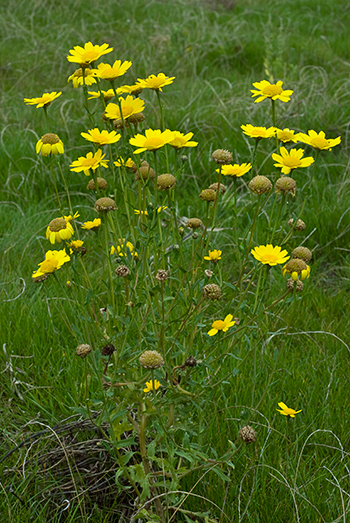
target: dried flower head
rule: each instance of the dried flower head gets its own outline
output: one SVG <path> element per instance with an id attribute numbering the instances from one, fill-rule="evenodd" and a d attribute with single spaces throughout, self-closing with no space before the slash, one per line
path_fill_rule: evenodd
<path id="1" fill-rule="evenodd" d="M 147 350 L 142 353 L 139 359 L 140 365 L 145 368 L 150 369 L 155 369 L 159 368 L 164 365 L 164 360 L 160 353 L 158 351 L 154 350 Z"/>
<path id="2" fill-rule="evenodd" d="M 103 197 L 98 199 L 95 203 L 94 210 L 100 213 L 106 213 L 112 210 L 116 210 L 117 209 L 116 204 L 114 200 L 108 197 Z"/>
<path id="3" fill-rule="evenodd" d="M 286 265 L 282 268 L 282 272 L 283 276 L 287 273 L 291 276 L 294 281 L 299 279 L 303 280 L 309 278 L 311 270 L 309 266 L 301 259 L 294 258 L 289 260 Z"/>
<path id="4" fill-rule="evenodd" d="M 132 124 L 136 125 L 143 122 L 145 119 L 145 117 L 143 113 L 141 112 L 137 113 L 135 113 L 130 116 L 129 119 L 129 123 Z"/>
<path id="5" fill-rule="evenodd" d="M 294 292 L 294 288 L 296 288 L 296 292 L 302 292 L 304 285 L 302 281 L 298 280 L 295 281 L 291 278 L 289 278 L 286 283 L 287 287 L 288 290 L 293 293 Z"/>
<path id="6" fill-rule="evenodd" d="M 210 279 L 212 277 L 213 273 L 214 272 L 208 269 L 207 268 L 204 272 L 207 278 Z"/>
<path id="7" fill-rule="evenodd" d="M 216 284 L 208 284 L 203 287 L 202 293 L 203 291 L 203 297 L 206 299 L 212 300 L 213 301 L 218 300 L 221 298 L 222 294 L 221 288 Z"/>
<path id="8" fill-rule="evenodd" d="M 213 191 L 217 192 L 218 186 L 218 182 L 214 182 L 216 183 L 211 184 L 208 189 L 211 190 L 215 190 Z M 226 192 L 226 187 L 221 183 L 220 182 L 220 187 L 219 191 L 222 195 L 223 194 Z"/>
<path id="9" fill-rule="evenodd" d="M 220 165 L 226 165 L 230 164 L 233 160 L 232 153 L 227 150 L 219 149 L 215 150 L 212 154 L 212 158 L 215 162 L 216 163 Z"/>
<path id="10" fill-rule="evenodd" d="M 249 183 L 249 189 L 254 193 L 260 195 L 269 191 L 272 189 L 272 184 L 270 180 L 266 177 L 261 175 L 256 175 Z"/>
<path id="11" fill-rule="evenodd" d="M 158 281 L 163 282 L 167 280 L 169 276 L 168 272 L 166 270 L 160 269 L 159 269 L 155 277 Z"/>
<path id="12" fill-rule="evenodd" d="M 111 356 L 115 350 L 116 350 L 114 345 L 110 343 L 110 344 L 105 345 L 101 350 L 101 354 L 104 356 Z"/>
<path id="13" fill-rule="evenodd" d="M 103 178 L 99 177 L 97 177 L 97 182 L 98 188 L 99 190 L 103 190 L 107 189 L 108 183 L 107 185 L 107 181 Z M 96 190 L 95 185 L 95 183 L 94 179 L 91 179 L 88 184 L 87 187 L 88 190 L 92 190 L 94 191 Z"/>
<path id="14" fill-rule="evenodd" d="M 247 444 L 251 443 L 256 441 L 256 432 L 251 426 L 247 425 L 241 428 L 239 432 L 239 436 L 242 440 L 244 442 Z"/>
<path id="15" fill-rule="evenodd" d="M 203 223 L 200 219 L 196 218 L 191 218 L 187 220 L 186 227 L 193 229 L 198 229 L 202 227 L 203 227 Z"/>
<path id="16" fill-rule="evenodd" d="M 76 353 L 79 357 L 84 358 L 89 354 L 92 350 L 91 346 L 87 344 L 80 344 L 76 349 Z"/>
<path id="17" fill-rule="evenodd" d="M 289 227 L 292 228 L 292 227 L 296 230 L 301 231 L 305 230 L 306 226 L 305 222 L 300 219 L 297 219 L 296 223 L 294 225 L 294 221 L 291 217 L 288 222 Z"/>
<path id="18" fill-rule="evenodd" d="M 142 180 L 140 179 L 146 180 L 150 178 L 150 179 L 154 180 L 155 176 L 155 172 L 153 168 L 151 168 L 147 162 L 141 162 L 148 165 L 141 165 L 141 166 L 135 173 L 135 180 Z"/>
<path id="19" fill-rule="evenodd" d="M 214 201 L 216 198 L 216 191 L 213 189 L 208 189 L 210 188 L 203 190 L 202 190 L 199 196 L 203 201 L 208 201 L 206 202 Z"/>
<path id="20" fill-rule="evenodd" d="M 130 273 L 130 271 L 128 267 L 124 265 L 119 265 L 115 270 L 115 274 L 119 277 L 125 277 L 129 275 Z"/>
<path id="21" fill-rule="evenodd" d="M 162 174 L 157 177 L 157 186 L 158 190 L 168 190 L 175 186 L 176 182 L 176 178 L 171 174 Z"/>
<path id="22" fill-rule="evenodd" d="M 292 196 L 295 196 L 296 186 L 296 182 L 294 179 L 287 176 L 282 176 L 276 181 L 275 186 L 276 193 L 281 193 L 281 192 L 285 195 L 290 192 Z"/>
<path id="23" fill-rule="evenodd" d="M 308 248 L 301 246 L 299 246 L 292 251 L 292 258 L 297 258 L 302 260 L 306 262 L 307 264 L 312 258 L 312 253 Z"/>

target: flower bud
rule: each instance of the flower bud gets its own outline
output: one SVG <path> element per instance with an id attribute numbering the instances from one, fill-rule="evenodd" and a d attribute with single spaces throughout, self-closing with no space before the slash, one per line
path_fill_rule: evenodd
<path id="1" fill-rule="evenodd" d="M 291 217 L 291 219 L 289 219 L 288 224 L 290 228 L 294 227 L 295 230 L 301 231 L 305 230 L 306 226 L 304 222 L 300 219 L 297 220 L 295 224 L 294 225 L 294 221 Z"/>
<path id="2" fill-rule="evenodd" d="M 203 223 L 200 219 L 196 218 L 191 218 L 187 220 L 186 227 L 193 229 L 197 229 L 203 227 Z"/>
<path id="3" fill-rule="evenodd" d="M 206 190 L 202 190 L 199 196 L 203 201 L 208 201 L 206 202 L 214 201 L 216 197 L 216 191 L 212 189 L 204 189 Z"/>
<path id="4" fill-rule="evenodd" d="M 142 123 L 145 119 L 145 117 L 143 113 L 133 113 L 128 119 L 129 123 L 137 125 L 138 123 Z"/>
<path id="5" fill-rule="evenodd" d="M 158 281 L 163 282 L 167 280 L 169 276 L 168 272 L 166 270 L 160 269 L 159 269 L 155 277 Z"/>
<path id="6" fill-rule="evenodd" d="M 135 180 L 139 180 L 141 179 L 146 180 L 150 178 L 150 179 L 154 180 L 155 176 L 155 172 L 153 168 L 151 168 L 148 163 L 147 165 L 141 165 L 141 167 L 136 171 L 135 176 Z"/>
<path id="7" fill-rule="evenodd" d="M 218 300 L 221 298 L 222 294 L 221 288 L 216 284 L 208 284 L 203 287 L 202 291 L 204 299 L 208 299 L 213 301 Z"/>
<path id="8" fill-rule="evenodd" d="M 249 183 L 249 189 L 254 193 L 258 195 L 260 195 L 271 190 L 272 188 L 272 184 L 270 180 L 266 177 L 261 175 L 256 175 Z"/>
<path id="9" fill-rule="evenodd" d="M 208 189 L 213 190 L 216 192 L 218 188 L 218 182 L 211 184 Z M 220 187 L 219 191 L 222 195 L 223 194 L 226 192 L 226 186 L 221 183 L 220 182 Z"/>
<path id="10" fill-rule="evenodd" d="M 104 178 L 98 177 L 97 176 L 97 181 L 98 189 L 100 190 L 104 190 L 106 189 L 108 185 L 106 180 Z M 87 187 L 88 190 L 92 190 L 95 191 L 95 183 L 94 179 L 91 179 L 88 184 Z"/>
<path id="11" fill-rule="evenodd" d="M 154 350 L 147 350 L 142 353 L 139 359 L 139 361 L 142 367 L 149 369 L 155 369 L 160 368 L 163 364 L 164 366 L 164 360 L 160 353 L 158 351 Z"/>
<path id="12" fill-rule="evenodd" d="M 312 253 L 308 248 L 301 246 L 299 246 L 292 251 L 292 258 L 295 258 L 300 259 L 306 262 L 307 264 L 312 258 Z"/>
<path id="13" fill-rule="evenodd" d="M 281 193 L 281 192 L 285 195 L 289 192 L 293 196 L 295 196 L 296 187 L 296 183 L 294 179 L 287 176 L 282 176 L 276 181 L 275 185 L 276 193 Z"/>

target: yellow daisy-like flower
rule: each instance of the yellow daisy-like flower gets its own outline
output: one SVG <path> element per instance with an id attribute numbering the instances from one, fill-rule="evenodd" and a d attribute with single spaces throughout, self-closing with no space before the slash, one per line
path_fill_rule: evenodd
<path id="1" fill-rule="evenodd" d="M 52 220 L 48 226 L 46 232 L 46 239 L 50 240 L 50 244 L 54 244 L 55 242 L 59 243 L 63 240 L 69 240 L 74 233 L 72 225 L 62 217 L 58 218 Z"/>
<path id="2" fill-rule="evenodd" d="M 237 322 L 233 321 L 233 316 L 230 314 L 226 316 L 224 320 L 217 320 L 213 322 L 212 327 L 212 328 L 208 333 L 209 336 L 212 336 L 216 334 L 220 331 L 221 331 L 225 332 Z"/>
<path id="3" fill-rule="evenodd" d="M 71 171 L 79 172 L 83 171 L 86 176 L 90 176 L 90 168 L 94 171 L 100 166 L 107 168 L 108 160 L 102 160 L 106 156 L 102 154 L 102 150 L 100 149 L 94 154 L 91 152 L 87 153 L 86 157 L 80 157 L 69 166 Z"/>
<path id="4" fill-rule="evenodd" d="M 86 69 L 78 68 L 73 74 L 69 76 L 67 82 L 72 81 L 73 87 L 77 88 L 82 85 L 86 85 L 89 86 L 95 83 L 96 83 L 96 71 L 95 69 L 91 69 L 85 68 Z"/>
<path id="5" fill-rule="evenodd" d="M 138 154 L 143 152 L 147 150 L 151 151 L 155 151 L 171 141 L 173 138 L 173 131 L 166 129 L 165 131 L 148 129 L 145 132 L 145 136 L 138 134 L 132 138 L 130 138 L 129 142 L 131 145 L 139 147 L 138 149 L 134 151 L 134 154 Z"/>
<path id="6" fill-rule="evenodd" d="M 100 63 L 97 68 L 97 76 L 102 79 L 112 81 L 125 74 L 127 70 L 131 67 L 132 63 L 131 61 L 124 61 L 122 64 L 121 60 L 116 60 L 112 67 L 110 64 Z"/>
<path id="7" fill-rule="evenodd" d="M 143 215 L 148 216 L 148 212 L 147 210 L 143 211 L 142 210 L 134 209 L 134 213 L 137 215 Z M 161 206 L 157 208 L 157 212 L 158 214 L 169 207 L 165 206 Z"/>
<path id="8" fill-rule="evenodd" d="M 266 265 L 274 266 L 278 264 L 282 264 L 286 262 L 290 257 L 285 249 L 283 251 L 279 245 L 274 247 L 270 244 L 265 245 L 267 246 L 262 245 L 255 248 L 251 250 L 251 254 L 253 255 L 255 259 Z"/>
<path id="9" fill-rule="evenodd" d="M 289 151 L 284 147 L 280 147 L 280 155 L 273 153 L 271 158 L 277 162 L 273 165 L 276 167 L 281 168 L 281 172 L 287 175 L 294 169 L 302 167 L 308 167 L 314 162 L 314 158 L 310 157 L 302 158 L 305 149 L 292 149 Z"/>
<path id="10" fill-rule="evenodd" d="M 24 102 L 28 105 L 36 105 L 37 108 L 47 107 L 51 104 L 53 100 L 57 99 L 62 93 L 63 92 L 52 92 L 50 93 L 43 93 L 42 97 L 32 98 L 24 98 Z"/>
<path id="11" fill-rule="evenodd" d="M 79 217 L 80 215 L 78 211 L 76 211 L 73 216 L 74 217 L 70 216 L 72 215 L 64 216 L 64 218 L 68 223 L 70 223 L 75 219 Z"/>
<path id="12" fill-rule="evenodd" d="M 125 247 L 123 242 L 120 243 L 116 248 L 112 245 L 110 252 L 111 255 L 117 253 L 117 255 L 122 257 L 130 255 L 133 257 L 138 258 L 138 254 L 135 250 L 134 246 L 131 242 L 127 241 L 125 245 Z"/>
<path id="13" fill-rule="evenodd" d="M 184 147 L 196 147 L 198 144 L 198 142 L 192 141 L 190 141 L 193 135 L 193 133 L 188 133 L 185 135 L 182 133 L 178 131 L 173 131 L 174 138 L 169 143 L 172 147 L 176 149 L 180 149 Z"/>
<path id="14" fill-rule="evenodd" d="M 87 140 L 94 143 L 94 144 L 99 146 L 116 143 L 120 140 L 121 136 L 114 131 L 109 132 L 106 130 L 99 131 L 98 127 L 90 130 L 86 133 L 82 132 L 81 135 L 83 137 Z"/>
<path id="15" fill-rule="evenodd" d="M 139 95 L 142 92 L 143 88 L 137 83 L 130 86 L 131 85 L 125 85 L 121 86 L 117 89 L 117 93 L 120 94 L 130 94 L 135 96 Z"/>
<path id="16" fill-rule="evenodd" d="M 270 128 L 262 127 L 257 127 L 250 124 L 245 124 L 247 125 L 241 125 L 241 129 L 242 129 L 244 134 L 250 137 L 257 139 L 269 138 L 274 137 L 276 132 L 276 128 L 274 127 L 268 127 Z"/>
<path id="17" fill-rule="evenodd" d="M 72 241 L 66 246 L 70 248 L 70 254 L 72 254 L 74 252 L 80 251 L 84 243 L 82 240 L 74 240 L 76 241 Z"/>
<path id="18" fill-rule="evenodd" d="M 117 168 L 118 167 L 124 166 L 128 168 L 132 168 L 134 165 L 133 159 L 129 158 L 125 161 L 121 156 L 117 161 L 114 162 L 114 164 Z"/>
<path id="19" fill-rule="evenodd" d="M 221 173 L 225 176 L 231 176 L 235 178 L 242 176 L 248 172 L 252 167 L 253 166 L 249 163 L 242 163 L 244 164 L 224 165 L 223 165 L 221 169 Z M 216 172 L 220 172 L 220 169 L 216 169 Z"/>
<path id="20" fill-rule="evenodd" d="M 330 150 L 341 142 L 341 138 L 340 136 L 334 139 L 326 139 L 325 134 L 322 130 L 319 134 L 313 130 L 308 130 L 308 134 L 300 133 L 296 136 L 297 140 L 301 142 L 309 145 L 318 150 Z"/>
<path id="21" fill-rule="evenodd" d="M 64 154 L 64 148 L 63 143 L 57 135 L 53 133 L 47 133 L 43 135 L 36 145 L 36 154 L 42 153 L 42 156 L 47 156 L 50 154 Z"/>
<path id="22" fill-rule="evenodd" d="M 90 41 L 83 46 L 85 47 L 77 46 L 68 52 L 72 55 L 67 55 L 67 60 L 70 62 L 77 63 L 85 67 L 95 61 L 103 55 L 107 54 L 113 51 L 113 48 L 109 48 L 108 44 L 103 44 L 102 46 L 94 45 Z"/>
<path id="23" fill-rule="evenodd" d="M 161 387 L 161 385 L 159 381 L 155 379 L 156 380 L 151 380 L 148 382 L 146 382 L 146 388 L 142 390 L 146 393 L 147 393 L 154 390 L 159 390 L 157 389 Z"/>
<path id="24" fill-rule="evenodd" d="M 137 80 L 137 84 L 141 86 L 143 88 L 148 88 L 154 90 L 158 90 L 162 91 L 162 87 L 172 84 L 175 77 L 169 77 L 164 74 L 164 73 L 160 73 L 156 76 L 153 74 L 148 77 L 149 78 L 143 79 L 139 79 Z"/>
<path id="25" fill-rule="evenodd" d="M 216 249 L 212 251 L 209 250 L 209 255 L 204 257 L 205 260 L 213 261 L 214 263 L 218 262 L 221 258 L 222 251 L 220 250 L 216 250 Z"/>
<path id="26" fill-rule="evenodd" d="M 101 93 L 106 102 L 107 102 L 112 99 L 115 95 L 114 90 L 112 89 L 110 89 L 106 91 L 102 90 L 97 92 L 95 91 L 88 91 L 88 94 L 91 96 L 87 98 L 90 99 L 97 99 L 101 97 Z M 118 93 L 118 88 L 117 90 L 117 94 L 121 94 L 123 93 Z"/>
<path id="27" fill-rule="evenodd" d="M 272 84 L 264 79 L 263 81 L 252 83 L 256 90 L 251 90 L 253 97 L 260 96 L 253 102 L 258 103 L 268 98 L 275 100 L 279 100 L 283 102 L 289 102 L 290 98 L 294 91 L 290 90 L 283 90 L 282 86 L 283 82 L 279 80 L 276 84 Z"/>
<path id="28" fill-rule="evenodd" d="M 61 268 L 63 264 L 70 260 L 70 256 L 66 252 L 64 248 L 60 251 L 52 251 L 50 250 L 45 253 L 45 260 L 39 264 L 39 269 L 32 274 L 32 278 L 37 278 L 46 274 L 50 274 Z"/>
<path id="29" fill-rule="evenodd" d="M 138 98 L 134 99 L 130 94 L 125 99 L 121 97 L 119 99 L 124 120 L 136 113 L 140 113 L 144 110 L 145 102 Z M 108 119 L 116 120 L 121 119 L 121 114 L 120 110 L 119 105 L 113 103 L 109 103 L 105 110 L 105 114 Z"/>
<path id="30" fill-rule="evenodd" d="M 282 274 L 284 277 L 286 273 L 290 275 L 294 282 L 295 281 L 299 280 L 304 280 L 310 276 L 311 270 L 310 266 L 306 264 L 306 262 L 300 259 L 294 259 L 294 258 L 288 262 L 282 269 Z"/>
<path id="31" fill-rule="evenodd" d="M 85 221 L 81 227 L 82 229 L 91 230 L 97 230 L 101 225 L 101 220 L 100 218 L 96 218 L 92 221 Z"/>
<path id="32" fill-rule="evenodd" d="M 292 142 L 296 143 L 298 140 L 297 135 L 296 135 L 294 130 L 291 130 L 287 128 L 283 129 L 284 130 L 278 129 L 276 130 L 277 138 L 279 141 L 285 143 Z"/>
<path id="33" fill-rule="evenodd" d="M 283 415 L 286 416 L 293 418 L 295 418 L 295 414 L 296 414 L 302 411 L 302 410 L 295 411 L 295 410 L 288 407 L 282 402 L 281 402 L 277 405 L 281 408 L 279 409 L 275 409 Z"/>

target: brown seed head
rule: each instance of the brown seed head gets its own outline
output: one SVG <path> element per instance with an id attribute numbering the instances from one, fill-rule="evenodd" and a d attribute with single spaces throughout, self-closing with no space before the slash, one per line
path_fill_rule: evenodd
<path id="1" fill-rule="evenodd" d="M 289 219 L 288 224 L 292 229 L 293 226 L 295 230 L 301 231 L 305 230 L 306 226 L 304 222 L 300 219 L 298 219 L 294 225 L 294 219 Z"/>
<path id="2" fill-rule="evenodd" d="M 214 190 L 216 193 L 218 186 L 218 182 L 214 183 L 209 186 L 209 189 Z M 221 182 L 220 184 L 220 190 L 219 190 L 221 194 L 224 194 L 226 192 L 226 188 Z"/>
<path id="3" fill-rule="evenodd" d="M 67 223 L 65 219 L 63 218 L 56 218 L 51 221 L 49 225 L 49 228 L 51 232 L 57 232 L 63 229 L 66 229 L 67 227 Z"/>
<path id="4" fill-rule="evenodd" d="M 76 349 L 76 353 L 79 357 L 84 358 L 89 354 L 92 350 L 91 346 L 87 344 L 80 344 Z"/>
<path id="5" fill-rule="evenodd" d="M 137 125 L 138 123 L 142 123 L 145 119 L 145 117 L 143 113 L 136 113 L 132 115 L 128 118 L 129 123 Z"/>
<path id="6" fill-rule="evenodd" d="M 150 179 L 154 180 L 155 176 L 155 172 L 153 168 L 151 168 L 148 163 L 147 165 L 141 165 L 141 166 L 135 173 L 135 180 L 139 180 L 141 179 L 146 180 L 150 178 Z"/>
<path id="7" fill-rule="evenodd" d="M 270 180 L 266 177 L 261 175 L 256 175 L 249 183 L 249 189 L 254 193 L 258 195 L 260 195 L 271 190 L 272 188 L 272 184 Z"/>
<path id="8" fill-rule="evenodd" d="M 191 218 L 187 220 L 186 227 L 193 229 L 198 229 L 202 227 L 203 227 L 203 223 L 200 219 L 196 218 Z"/>
<path id="9" fill-rule="evenodd" d="M 108 197 L 103 197 L 98 199 L 95 203 L 94 210 L 100 213 L 106 213 L 112 210 L 116 210 L 117 209 L 116 204 L 114 200 Z"/>
<path id="10" fill-rule="evenodd" d="M 214 201 L 216 197 L 216 191 L 212 189 L 204 189 L 206 190 L 202 190 L 199 196 L 203 201 L 208 201 L 206 202 Z"/>
<path id="11" fill-rule="evenodd" d="M 158 190 L 167 190 L 175 186 L 176 182 L 176 178 L 171 174 L 162 174 L 157 177 L 157 184 Z"/>
<path id="12" fill-rule="evenodd" d="M 205 298 L 213 301 L 218 300 L 221 298 L 222 294 L 221 288 L 216 284 L 208 284 L 203 287 L 202 293 L 203 291 L 203 297 Z"/>
<path id="13" fill-rule="evenodd" d="M 142 367 L 149 369 L 155 369 L 160 368 L 163 364 L 164 366 L 164 360 L 160 353 L 158 351 L 154 350 L 147 350 L 142 353 L 139 359 L 139 361 Z"/>
<path id="14" fill-rule="evenodd" d="M 106 180 L 104 178 L 98 177 L 97 178 L 97 183 L 99 190 L 104 190 L 106 189 L 108 185 Z M 94 179 L 91 179 L 88 184 L 87 187 L 88 190 L 92 190 L 95 191 L 95 183 Z"/>
<path id="15" fill-rule="evenodd" d="M 282 176 L 276 181 L 275 186 L 276 193 L 281 193 L 281 192 L 285 195 L 289 192 L 293 196 L 295 196 L 296 187 L 296 183 L 294 179 L 287 176 Z"/>
<path id="16" fill-rule="evenodd" d="M 162 282 L 167 280 L 169 276 L 168 272 L 166 270 L 160 269 L 159 269 L 155 277 L 158 281 Z"/>
<path id="17" fill-rule="evenodd" d="M 58 143 L 60 140 L 58 136 L 56 134 L 52 133 L 47 133 L 41 137 L 41 140 L 43 144 L 48 144 L 52 145 Z"/>
<path id="18" fill-rule="evenodd" d="M 101 350 L 101 354 L 104 356 L 108 356 L 112 355 L 115 350 L 115 346 L 112 344 L 106 344 Z"/>
<path id="19" fill-rule="evenodd" d="M 129 275 L 130 273 L 130 271 L 128 267 L 124 265 L 119 265 L 115 270 L 116 275 L 119 277 L 125 277 Z"/>
<path id="20" fill-rule="evenodd" d="M 312 253 L 308 248 L 301 246 L 299 246 L 292 251 L 292 258 L 297 258 L 302 260 L 306 262 L 307 264 L 312 258 Z"/>
<path id="21" fill-rule="evenodd" d="M 217 164 L 226 165 L 230 164 L 233 160 L 232 153 L 226 150 L 220 149 L 216 150 L 212 153 L 212 158 Z"/>
<path id="22" fill-rule="evenodd" d="M 251 426 L 247 425 L 241 428 L 239 432 L 239 437 L 247 444 L 251 443 L 256 441 L 256 432 Z"/>
<path id="23" fill-rule="evenodd" d="M 293 293 L 294 291 L 294 287 L 296 287 L 296 292 L 301 292 L 303 289 L 304 285 L 302 281 L 301 280 L 297 280 L 295 281 L 291 278 L 289 279 L 288 279 L 286 283 L 287 285 L 287 289 L 291 292 Z"/>

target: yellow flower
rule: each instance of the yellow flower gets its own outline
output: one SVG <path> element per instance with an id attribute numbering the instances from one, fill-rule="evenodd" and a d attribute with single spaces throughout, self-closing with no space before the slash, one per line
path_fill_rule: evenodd
<path id="1" fill-rule="evenodd" d="M 131 145 L 139 147 L 138 149 L 134 151 L 134 154 L 138 154 L 143 152 L 147 150 L 151 151 L 155 151 L 171 141 L 173 138 L 173 132 L 167 129 L 164 131 L 158 130 L 146 129 L 145 136 L 138 134 L 132 138 L 130 138 L 129 142 Z"/>
<path id="2" fill-rule="evenodd" d="M 104 63 L 100 63 L 97 68 L 97 75 L 99 78 L 111 81 L 125 74 L 127 70 L 131 67 L 132 63 L 131 61 L 124 61 L 122 64 L 121 60 L 116 60 L 112 66 Z"/>
<path id="3" fill-rule="evenodd" d="M 101 97 L 101 93 L 106 102 L 113 98 L 115 95 L 114 90 L 112 89 L 110 89 L 106 91 L 102 90 L 97 92 L 95 91 L 88 91 L 88 94 L 91 95 L 88 99 L 96 99 Z M 118 92 L 118 88 L 117 90 L 117 94 L 119 94 Z"/>
<path id="4" fill-rule="evenodd" d="M 119 240 L 120 244 L 116 248 L 112 245 L 110 252 L 111 255 L 117 253 L 117 255 L 122 257 L 130 255 L 136 258 L 138 258 L 138 254 L 134 249 L 134 247 L 132 243 L 128 241 L 127 240 L 126 245 Z M 123 242 L 125 241 L 124 239 Z"/>
<path id="5" fill-rule="evenodd" d="M 159 381 L 155 379 L 156 380 L 152 381 L 146 382 L 146 388 L 142 390 L 146 393 L 155 390 L 157 390 L 161 385 Z"/>
<path id="6" fill-rule="evenodd" d="M 235 178 L 242 176 L 248 172 L 252 167 L 253 166 L 249 163 L 242 163 L 244 164 L 224 165 L 222 166 L 221 171 L 224 176 L 231 176 Z M 220 169 L 216 169 L 216 172 L 220 172 Z"/>
<path id="7" fill-rule="evenodd" d="M 83 47 L 79 46 L 75 46 L 72 50 L 69 51 L 70 55 L 67 56 L 67 61 L 80 64 L 82 66 L 86 66 L 90 64 L 95 61 L 103 55 L 107 54 L 113 51 L 113 48 L 109 48 L 108 44 L 103 44 L 102 46 L 94 45 L 90 42 L 88 42 Z"/>
<path id="8" fill-rule="evenodd" d="M 193 133 L 189 133 L 185 135 L 182 133 L 178 131 L 173 131 L 173 134 L 174 138 L 169 143 L 172 147 L 176 149 L 180 149 L 184 147 L 196 147 L 198 144 L 198 142 L 192 141 L 190 141 L 193 135 Z"/>
<path id="9" fill-rule="evenodd" d="M 69 240 L 74 233 L 74 231 L 70 223 L 71 222 L 66 221 L 62 216 L 61 218 L 57 218 L 52 220 L 48 226 L 46 232 L 46 239 L 50 240 L 50 244 L 54 244 L 55 242 L 59 243 L 63 240 Z"/>
<path id="10" fill-rule="evenodd" d="M 79 172 L 83 171 L 86 176 L 90 176 L 90 170 L 91 168 L 94 172 L 100 165 L 107 169 L 108 165 L 107 164 L 108 160 L 102 160 L 106 156 L 101 154 L 103 150 L 99 149 L 94 155 L 92 152 L 87 153 L 86 157 L 80 157 L 70 165 L 72 171 Z"/>
<path id="11" fill-rule="evenodd" d="M 288 102 L 293 92 L 292 90 L 283 90 L 282 88 L 283 82 L 279 80 L 276 84 L 272 84 L 265 80 L 253 83 L 253 85 L 257 90 L 251 90 L 253 97 L 260 96 L 253 102 L 257 103 L 269 98 L 273 100 L 279 100 L 283 102 Z"/>
<path id="12" fill-rule="evenodd" d="M 293 280 L 296 281 L 300 279 L 303 280 L 309 278 L 311 271 L 310 267 L 305 261 L 301 259 L 293 258 L 282 268 L 282 274 L 284 277 L 286 273 L 290 275 Z"/>
<path id="13" fill-rule="evenodd" d="M 43 135 L 36 145 L 36 154 L 42 153 L 42 156 L 47 156 L 50 154 L 64 154 L 64 148 L 63 143 L 57 135 L 53 133 L 47 133 Z"/>
<path id="14" fill-rule="evenodd" d="M 101 146 L 103 145 L 116 143 L 120 140 L 121 136 L 114 131 L 109 132 L 106 130 L 99 131 L 98 127 L 90 130 L 86 133 L 82 132 L 81 135 L 83 137 L 87 140 L 92 142 L 96 145 Z"/>
<path id="15" fill-rule="evenodd" d="M 308 130 L 308 134 L 300 133 L 296 135 L 297 140 L 301 142 L 309 145 L 318 150 L 330 150 L 341 142 L 341 138 L 340 136 L 334 139 L 326 139 L 323 131 L 317 134 L 314 130 Z"/>
<path id="16" fill-rule="evenodd" d="M 32 278 L 36 278 L 42 276 L 46 274 L 50 274 L 57 270 L 61 268 L 63 264 L 70 260 L 69 254 L 68 256 L 64 248 L 60 251 L 52 251 L 50 250 L 45 253 L 45 260 L 39 264 L 39 269 L 32 274 Z"/>
<path id="17" fill-rule="evenodd" d="M 82 240 L 74 240 L 76 241 L 72 241 L 66 246 L 70 248 L 70 254 L 72 254 L 75 250 L 75 252 L 80 251 L 84 243 Z"/>
<path id="18" fill-rule="evenodd" d="M 280 150 L 281 155 L 274 153 L 272 155 L 272 159 L 279 163 L 274 164 L 275 167 L 281 168 L 281 172 L 287 175 L 294 169 L 302 167 L 308 167 L 314 162 L 314 158 L 310 157 L 302 158 L 304 151 L 303 149 L 291 149 L 289 152 L 285 147 L 281 147 Z"/>
<path id="19" fill-rule="evenodd" d="M 209 254 L 208 256 L 204 256 L 204 259 L 207 260 L 211 261 L 216 262 L 221 259 L 222 250 L 216 250 L 216 249 L 212 251 L 209 250 Z"/>
<path id="20" fill-rule="evenodd" d="M 130 94 L 125 99 L 121 97 L 119 99 L 124 120 L 136 113 L 141 113 L 144 109 L 145 102 L 138 98 L 134 99 Z M 105 110 L 105 114 L 108 119 L 116 120 L 121 119 L 121 114 L 120 109 L 118 105 L 114 103 L 109 103 Z"/>
<path id="21" fill-rule="evenodd" d="M 274 127 L 269 127 L 268 129 L 265 127 L 257 127 L 251 125 L 251 124 L 247 124 L 245 125 L 241 125 L 244 134 L 248 136 L 257 139 L 270 138 L 274 136 L 275 136 L 276 128 Z"/>
<path id="22" fill-rule="evenodd" d="M 56 93 L 58 92 L 53 92 L 49 93 L 43 93 L 42 97 L 32 98 L 24 98 L 24 102 L 28 105 L 37 105 L 37 108 L 46 107 L 48 107 L 52 102 L 54 100 L 59 97 L 62 93 L 62 92 Z"/>
<path id="23" fill-rule="evenodd" d="M 77 88 L 82 85 L 86 85 L 88 86 L 93 84 L 96 83 L 96 70 L 94 69 L 90 69 L 84 68 L 86 69 L 78 68 L 73 74 L 68 77 L 68 82 L 72 80 L 73 88 Z M 83 77 L 83 73 L 84 71 L 84 75 Z"/>
<path id="24" fill-rule="evenodd" d="M 223 321 L 221 320 L 217 320 L 213 322 L 212 327 L 212 328 L 208 333 L 209 336 L 212 336 L 218 333 L 218 331 L 222 331 L 225 332 L 237 322 L 233 321 L 233 317 L 230 313 L 229 315 L 227 315 Z"/>
<path id="25" fill-rule="evenodd" d="M 296 135 L 294 130 L 291 130 L 287 128 L 283 129 L 284 130 L 278 129 L 276 131 L 277 135 L 277 139 L 281 142 L 285 143 L 290 142 L 294 142 L 294 143 L 298 141 L 297 135 Z"/>
<path id="26" fill-rule="evenodd" d="M 158 90 L 162 91 L 162 87 L 166 86 L 167 85 L 172 84 L 175 77 L 167 77 L 164 73 L 160 73 L 156 76 L 152 74 L 148 78 L 144 79 L 139 79 L 137 80 L 137 84 L 141 86 L 143 88 L 148 88 L 154 90 Z"/>
<path id="27" fill-rule="evenodd" d="M 134 209 L 134 213 L 137 215 L 143 215 L 148 216 L 148 212 L 147 210 L 143 211 L 142 210 Z M 158 214 L 169 207 L 165 206 L 161 206 L 157 208 L 157 212 Z"/>
<path id="28" fill-rule="evenodd" d="M 75 219 L 80 216 L 79 212 L 77 211 L 76 211 L 73 216 L 73 218 L 71 215 L 65 216 L 64 217 L 65 220 L 70 223 Z"/>
<path id="29" fill-rule="evenodd" d="M 280 246 L 276 246 L 274 247 L 270 244 L 265 246 L 261 245 L 251 250 L 251 254 L 253 255 L 255 259 L 266 265 L 275 266 L 275 265 L 285 263 L 290 257 L 285 249 L 282 251 Z"/>
<path id="30" fill-rule="evenodd" d="M 282 402 L 278 403 L 278 405 L 281 409 L 282 410 L 277 409 L 275 409 L 283 415 L 286 416 L 293 418 L 295 418 L 295 414 L 296 414 L 302 411 L 302 410 L 295 411 L 295 410 L 288 407 Z"/>
<path id="31" fill-rule="evenodd" d="M 91 230 L 97 230 L 101 225 L 101 220 L 100 218 L 96 218 L 92 221 L 85 221 L 81 227 L 82 229 Z"/>
<path id="32" fill-rule="evenodd" d="M 124 167 L 130 168 L 134 166 L 134 163 L 132 159 L 130 158 L 129 157 L 126 161 L 121 157 L 116 161 L 115 160 L 114 165 L 117 167 L 126 166 Z"/>

